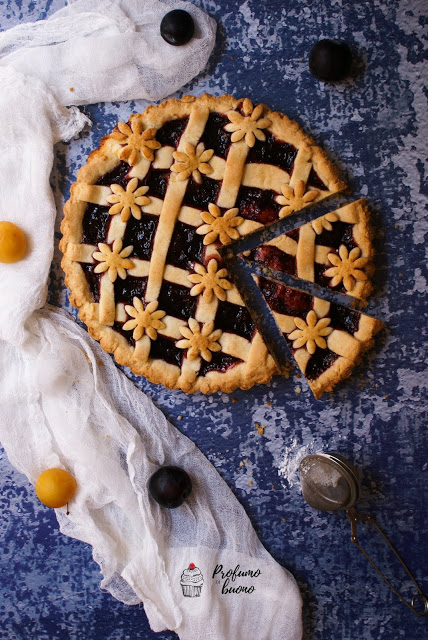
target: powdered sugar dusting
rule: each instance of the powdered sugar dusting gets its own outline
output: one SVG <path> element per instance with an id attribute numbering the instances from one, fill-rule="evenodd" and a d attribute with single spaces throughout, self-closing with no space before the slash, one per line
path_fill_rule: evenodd
<path id="1" fill-rule="evenodd" d="M 311 483 L 320 486 L 336 488 L 342 476 L 340 472 L 329 464 L 320 460 L 310 460 L 302 466 L 301 473 L 305 477 L 310 476 Z"/>
<path id="2" fill-rule="evenodd" d="M 295 437 L 291 444 L 285 448 L 282 461 L 279 467 L 278 472 L 279 476 L 282 477 L 291 489 L 298 480 L 298 471 L 301 461 L 308 455 L 315 452 L 313 442 L 303 445 L 298 443 L 297 439 Z"/>

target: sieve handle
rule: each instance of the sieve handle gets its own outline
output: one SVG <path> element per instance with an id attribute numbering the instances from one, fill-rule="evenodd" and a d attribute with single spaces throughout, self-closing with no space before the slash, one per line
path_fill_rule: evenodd
<path id="1" fill-rule="evenodd" d="M 407 606 L 417 615 L 422 617 L 428 614 L 428 599 L 424 594 L 406 564 L 393 545 L 377 524 L 371 515 L 365 514 L 360 514 L 352 507 L 345 511 L 351 525 L 351 540 L 360 550 L 373 567 L 391 589 L 400 599 Z M 373 525 L 378 532 L 393 552 L 400 562 L 411 579 L 417 590 L 417 592 L 410 602 L 405 599 L 390 582 L 359 543 L 357 532 L 357 526 L 358 522 L 364 522 Z M 423 612 L 419 611 L 416 607 L 420 600 L 423 605 Z"/>

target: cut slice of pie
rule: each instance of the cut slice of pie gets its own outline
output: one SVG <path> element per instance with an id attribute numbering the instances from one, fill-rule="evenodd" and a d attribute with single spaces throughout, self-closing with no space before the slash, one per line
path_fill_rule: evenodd
<path id="1" fill-rule="evenodd" d="M 364 304 L 373 289 L 370 279 L 374 272 L 373 258 L 372 233 L 369 220 L 370 213 L 364 198 L 341 207 L 256 247 L 251 251 L 240 255 L 244 258 L 274 271 L 282 272 L 356 298 Z"/>
<path id="2" fill-rule="evenodd" d="M 365 351 L 372 347 L 374 335 L 380 331 L 383 325 L 380 321 L 357 311 L 319 298 L 296 289 L 287 286 L 269 278 L 253 276 L 257 283 L 263 296 L 301 371 L 304 375 L 316 398 L 320 397 L 322 393 L 332 391 L 337 383 L 349 376 Z"/>
<path id="3" fill-rule="evenodd" d="M 121 363 L 152 382 L 188 392 L 230 391 L 268 381 L 277 368 L 217 253 L 220 246 L 345 188 L 335 169 L 314 141 L 285 116 L 262 105 L 253 106 L 250 100 L 204 95 L 198 98 L 188 96 L 149 106 L 143 113 L 132 115 L 128 123 L 120 122 L 91 155 L 80 170 L 65 207 L 60 248 L 64 255 L 62 262 L 71 301 L 93 337 Z"/>

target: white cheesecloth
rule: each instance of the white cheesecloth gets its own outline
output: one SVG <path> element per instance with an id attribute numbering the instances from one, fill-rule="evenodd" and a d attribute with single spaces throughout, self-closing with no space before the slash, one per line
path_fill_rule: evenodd
<path id="1" fill-rule="evenodd" d="M 300 594 L 293 577 L 275 561 L 261 545 L 241 505 L 214 468 L 192 442 L 171 425 L 145 394 L 138 390 L 66 311 L 45 305 L 49 270 L 53 253 L 56 210 L 49 180 L 56 141 L 72 139 L 89 120 L 75 107 L 67 109 L 64 105 L 143 98 L 161 99 L 187 82 L 205 66 L 214 44 L 215 22 L 199 9 L 185 2 L 79 0 L 44 21 L 23 25 L 0 34 L 0 190 L 1 218 L 18 224 L 26 233 L 30 245 L 26 259 L 14 264 L 0 264 L 0 439 L 12 464 L 33 483 L 43 470 L 57 466 L 68 469 L 77 479 L 78 489 L 68 516 L 61 509 L 55 510 L 62 533 L 89 543 L 103 574 L 102 587 L 127 605 L 143 602 L 152 630 L 174 629 L 182 640 L 299 640 L 302 634 Z M 195 488 L 187 502 L 176 510 L 164 510 L 150 499 L 146 487 L 149 476 L 163 464 L 175 464 L 188 470 Z M 170 47 L 158 35 L 162 16 L 173 8 L 186 8 L 197 22 L 196 39 L 184 47 Z M 192 597 L 185 596 L 180 577 L 192 562 L 204 576 L 202 586 L 193 586 Z M 239 589 L 240 593 L 228 594 L 230 588 Z"/>

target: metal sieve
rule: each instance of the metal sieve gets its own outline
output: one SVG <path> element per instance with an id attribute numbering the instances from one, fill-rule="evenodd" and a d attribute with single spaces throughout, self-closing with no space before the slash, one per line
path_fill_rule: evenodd
<path id="1" fill-rule="evenodd" d="M 417 583 L 414 577 L 395 548 L 370 515 L 366 514 L 359 514 L 354 507 L 359 497 L 359 481 L 357 471 L 351 462 L 337 453 L 318 453 L 306 456 L 300 463 L 299 471 L 303 497 L 312 508 L 323 511 L 345 510 L 347 516 L 351 524 L 351 540 L 360 550 L 377 572 L 399 598 L 418 616 L 424 616 L 428 614 L 428 600 Z M 398 559 L 411 579 L 417 590 L 411 601 L 406 600 L 391 583 L 359 543 L 357 532 L 357 526 L 360 521 L 371 525 L 375 528 Z"/>

